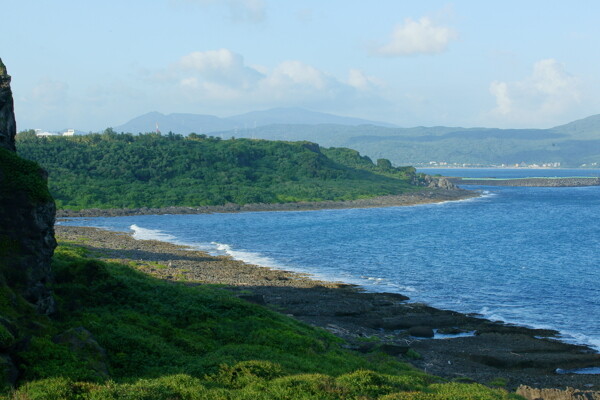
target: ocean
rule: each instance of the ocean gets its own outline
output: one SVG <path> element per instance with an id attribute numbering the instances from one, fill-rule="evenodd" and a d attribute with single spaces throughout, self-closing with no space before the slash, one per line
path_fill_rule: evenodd
<path id="1" fill-rule="evenodd" d="M 481 193 L 481 197 L 461 201 L 404 207 L 282 212 L 254 212 L 230 214 L 171 215 L 73 219 L 59 224 L 98 227 L 115 231 L 133 232 L 138 239 L 155 239 L 184 244 L 215 254 L 224 254 L 253 264 L 311 274 L 316 278 L 360 285 L 366 290 L 404 293 L 414 301 L 466 313 L 477 313 L 487 318 L 533 327 L 557 329 L 565 341 L 589 345 L 600 352 L 600 187 L 546 188 L 467 186 Z M 427 169 L 425 173 L 469 177 L 600 176 L 600 170 L 450 169 L 437 170 Z"/>

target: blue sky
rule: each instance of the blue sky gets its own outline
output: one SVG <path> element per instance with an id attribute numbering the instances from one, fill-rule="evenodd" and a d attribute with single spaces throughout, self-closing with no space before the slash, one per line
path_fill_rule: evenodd
<path id="1" fill-rule="evenodd" d="M 394 123 L 400 126 L 478 126 L 516 128 L 547 128 L 600 112 L 600 3 L 595 1 L 504 1 L 308 0 L 131 0 L 123 1 L 1 0 L 0 55 L 12 76 L 18 129 L 40 128 L 50 130 L 70 128 L 95 131 L 121 124 L 145 112 L 213 114 L 223 116 L 275 107 L 297 107 Z"/>

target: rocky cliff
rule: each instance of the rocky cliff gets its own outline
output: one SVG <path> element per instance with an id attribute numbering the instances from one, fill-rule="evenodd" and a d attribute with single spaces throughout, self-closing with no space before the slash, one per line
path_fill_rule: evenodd
<path id="1" fill-rule="evenodd" d="M 7 287 L 35 306 L 39 313 L 51 314 L 54 310 L 54 301 L 51 293 L 46 284 L 51 278 L 50 262 L 56 243 L 54 236 L 55 204 L 47 189 L 47 175 L 36 163 L 18 157 L 15 152 L 15 142 L 16 128 L 12 92 L 10 86 L 11 78 L 7 73 L 6 68 L 0 59 L 0 285 Z"/>
<path id="2" fill-rule="evenodd" d="M 14 151 L 16 150 L 14 140 L 16 132 L 16 125 L 14 115 L 14 107 L 12 93 L 10 85 L 11 78 L 7 73 L 7 69 L 0 58 L 0 146 L 8 149 Z"/>

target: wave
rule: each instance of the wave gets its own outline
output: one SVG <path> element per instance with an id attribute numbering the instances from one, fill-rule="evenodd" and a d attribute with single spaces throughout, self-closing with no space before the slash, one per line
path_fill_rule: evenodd
<path id="1" fill-rule="evenodd" d="M 291 271 L 302 274 L 309 274 L 314 279 L 358 285 L 371 292 L 384 292 L 411 293 L 419 297 L 420 290 L 414 287 L 400 284 L 381 275 L 361 275 L 329 270 L 321 268 L 305 268 L 282 264 L 275 259 L 260 253 L 236 248 L 232 245 L 218 242 L 202 243 L 197 242 L 193 243 L 182 241 L 172 234 L 156 229 L 144 228 L 134 224 L 129 227 L 133 232 L 133 238 L 141 240 L 158 240 L 188 247 L 193 250 L 203 251 L 215 256 L 228 256 L 232 258 L 250 264 L 280 270 Z M 511 323 L 538 329 L 553 329 L 560 332 L 559 340 L 574 344 L 584 344 L 600 352 L 600 337 L 596 335 L 590 336 L 586 332 L 580 333 L 564 331 L 553 326 L 531 323 L 537 318 L 530 318 L 526 315 L 515 316 L 509 311 L 502 312 L 498 309 L 483 307 L 479 312 L 483 317 L 489 320 Z M 439 304 L 436 306 L 445 307 Z"/>
<path id="2" fill-rule="evenodd" d="M 418 291 L 414 287 L 401 285 L 391 282 L 384 278 L 378 277 L 362 276 L 358 277 L 352 275 L 341 277 L 337 274 L 333 274 L 322 271 L 317 272 L 282 264 L 274 259 L 256 252 L 238 249 L 234 249 L 231 245 L 217 242 L 203 243 L 181 241 L 176 236 L 169 234 L 157 229 L 147 229 L 134 224 L 129 227 L 133 232 L 132 238 L 139 240 L 154 240 L 166 242 L 187 247 L 191 250 L 203 251 L 213 256 L 228 256 L 235 260 L 241 261 L 248 264 L 279 270 L 290 271 L 302 274 L 308 274 L 315 279 L 331 282 L 340 282 L 357 285 L 375 292 L 384 291 L 390 291 L 399 293 L 414 292 Z"/>
<path id="3" fill-rule="evenodd" d="M 596 337 L 592 337 L 581 333 L 576 333 L 558 329 L 555 327 L 549 325 L 539 324 L 533 324 L 528 321 L 506 318 L 502 315 L 490 310 L 488 307 L 483 307 L 478 313 L 488 320 L 495 321 L 500 321 L 511 324 L 514 324 L 534 329 L 553 330 L 559 332 L 559 335 L 556 339 L 567 343 L 588 346 L 596 351 L 600 352 L 600 338 Z"/>
<path id="4" fill-rule="evenodd" d="M 226 255 L 236 260 L 242 261 L 249 264 L 281 270 L 287 270 L 288 268 L 280 264 L 275 260 L 269 257 L 262 255 L 259 253 L 242 250 L 233 249 L 230 245 L 216 242 L 211 242 L 214 250 L 216 250 L 216 254 L 209 251 L 210 254 L 217 255 Z"/>
<path id="5" fill-rule="evenodd" d="M 485 190 L 476 190 L 481 194 L 478 196 L 455 200 L 448 200 L 439 202 L 418 204 L 411 206 L 414 207 L 430 207 L 443 206 L 460 203 L 467 203 L 479 201 L 485 199 L 494 197 L 498 195 L 498 193 Z M 405 206 L 399 206 L 402 207 L 407 207 Z"/>
<path id="6" fill-rule="evenodd" d="M 152 240 L 169 242 L 173 243 L 176 238 L 175 236 L 165 233 L 159 230 L 152 229 L 142 228 L 134 224 L 129 227 L 133 232 L 132 238 L 139 240 Z"/>
<path id="7" fill-rule="evenodd" d="M 137 240 L 153 240 L 166 242 L 177 245 L 184 246 L 192 250 L 197 250 L 207 252 L 213 255 L 220 255 L 214 252 L 214 246 L 200 243 L 194 243 L 182 241 L 175 236 L 156 229 L 143 228 L 134 224 L 129 227 L 133 232 L 132 237 Z"/>

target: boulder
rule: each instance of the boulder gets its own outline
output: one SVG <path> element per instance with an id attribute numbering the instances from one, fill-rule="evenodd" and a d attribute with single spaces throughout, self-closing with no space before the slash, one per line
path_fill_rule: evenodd
<path id="1" fill-rule="evenodd" d="M 434 336 L 434 332 L 432 328 L 428 326 L 415 326 L 408 329 L 408 333 L 412 336 L 417 337 L 429 338 L 433 338 Z"/>

